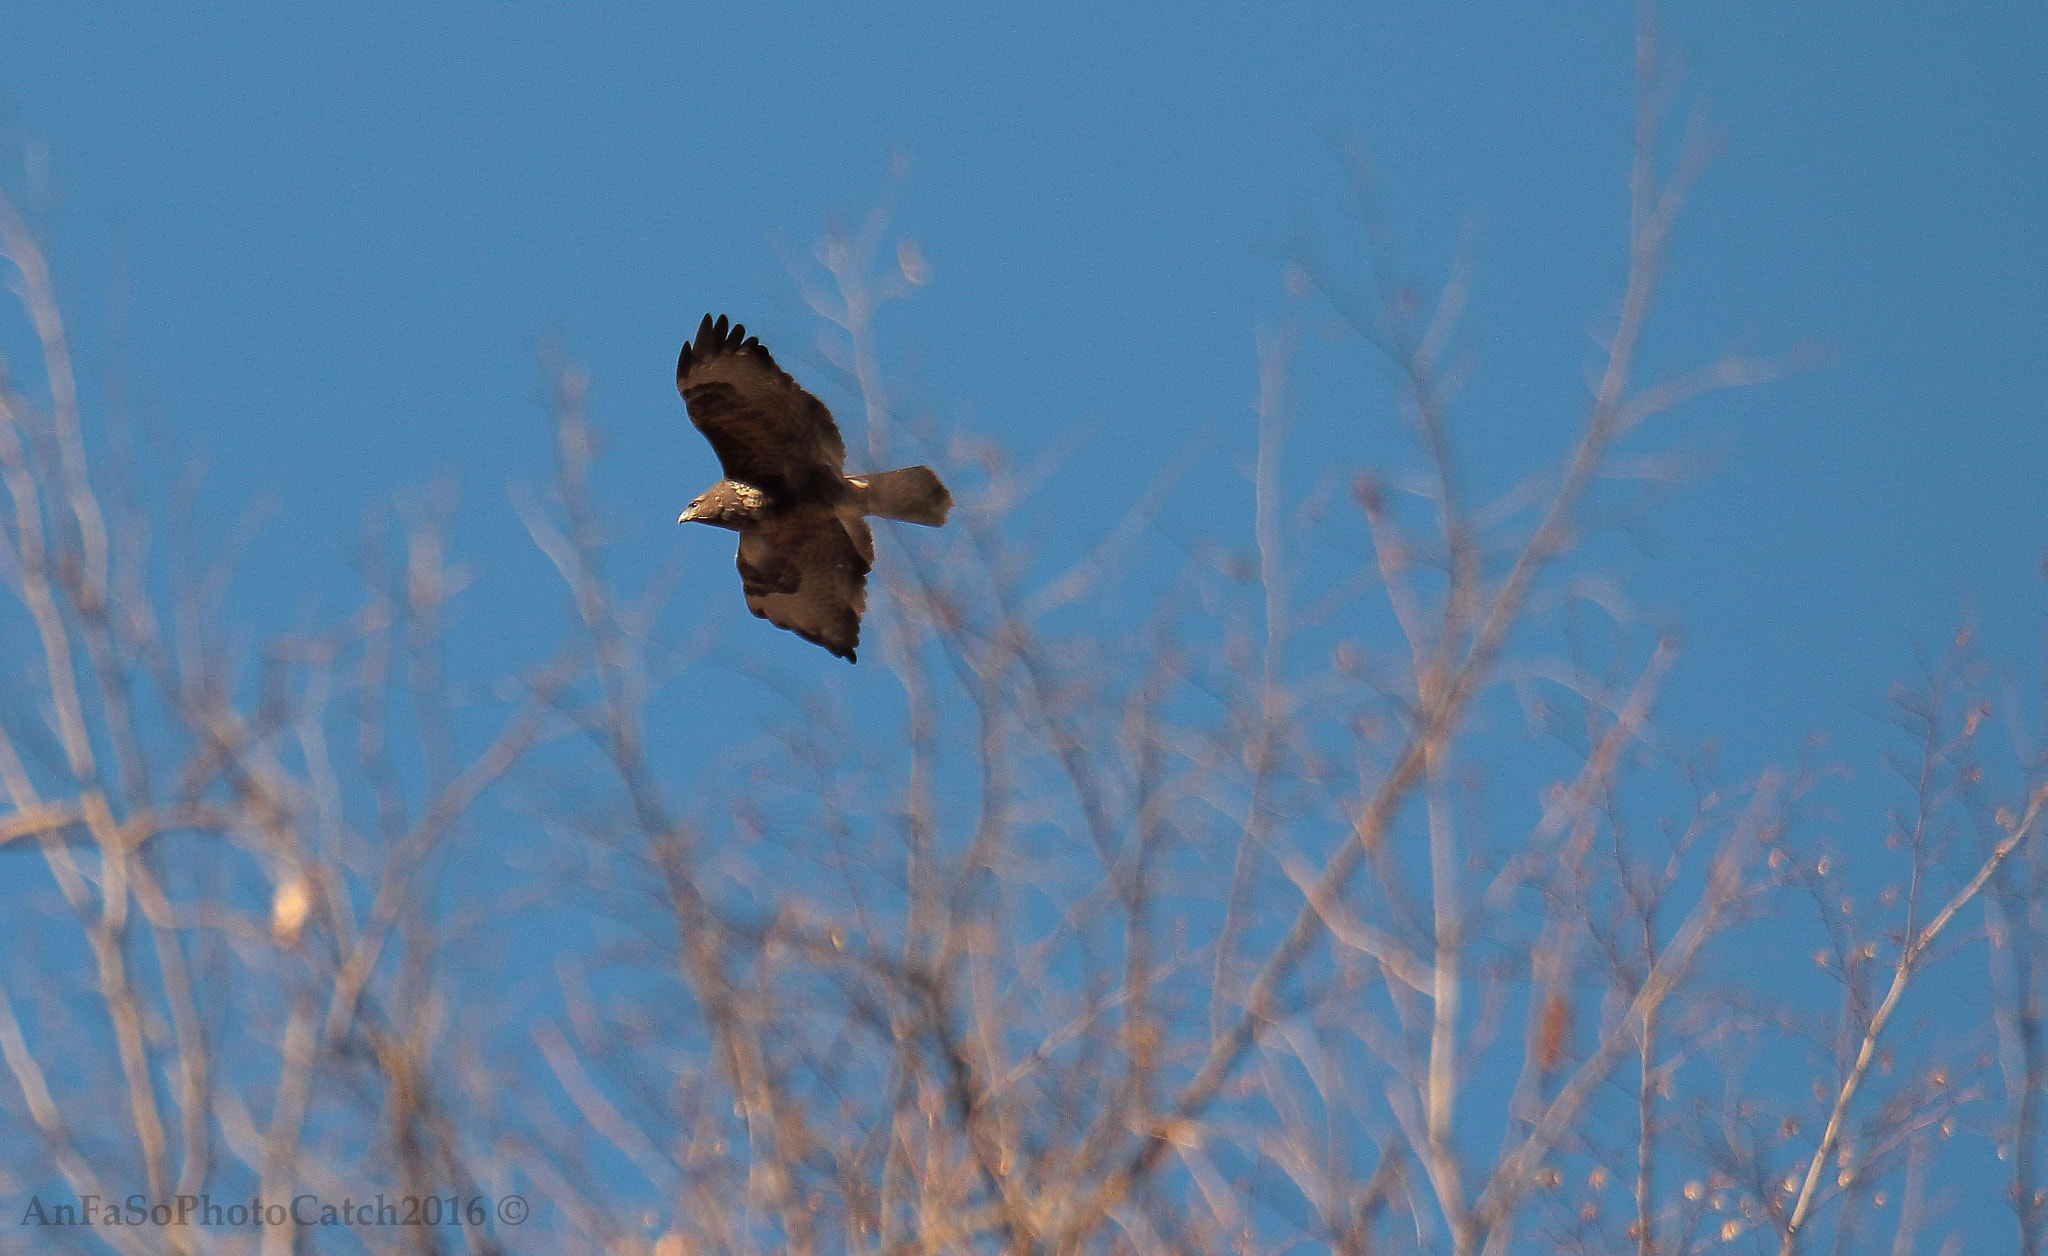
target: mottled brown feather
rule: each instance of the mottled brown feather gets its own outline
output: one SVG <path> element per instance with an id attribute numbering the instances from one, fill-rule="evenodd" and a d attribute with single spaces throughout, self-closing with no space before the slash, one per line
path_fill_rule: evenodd
<path id="1" fill-rule="evenodd" d="M 865 604 L 865 582 L 873 561 L 873 538 L 865 519 L 840 517 L 827 507 L 813 507 L 766 519 L 740 533 L 737 562 L 750 612 L 854 662 Z"/>
<path id="2" fill-rule="evenodd" d="M 844 442 L 829 409 L 780 368 L 758 339 L 746 337 L 744 326 L 706 316 L 693 342 L 685 342 L 678 359 L 677 384 L 694 425 L 708 438 L 727 478 L 755 486 L 784 501 L 816 495 L 833 501 L 843 494 Z"/>

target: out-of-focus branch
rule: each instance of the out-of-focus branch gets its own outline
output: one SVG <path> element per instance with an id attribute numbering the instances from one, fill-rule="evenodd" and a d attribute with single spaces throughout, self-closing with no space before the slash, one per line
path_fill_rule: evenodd
<path id="1" fill-rule="evenodd" d="M 1922 928 L 1910 934 L 1894 964 L 1892 981 L 1863 1035 L 1852 1067 L 1837 1090 L 1826 1126 L 1805 1172 L 1794 1207 L 1784 1226 L 1779 1256 L 1791 1256 L 1796 1250 L 1820 1185 L 1822 1174 L 1842 1134 L 1844 1119 L 1877 1053 L 1877 1044 L 1926 953 L 1959 911 L 1974 899 L 1996 872 L 2034 832 L 2048 798 L 2048 785 L 2034 790 L 2023 813 L 2010 821 L 2005 838 L 1996 845 L 1974 874 Z"/>
<path id="2" fill-rule="evenodd" d="M 1311 901 L 1337 901 L 1361 860 L 1381 842 L 1413 790 L 1423 781 L 1432 756 L 1440 755 L 1518 623 L 1538 576 L 1566 550 L 1580 508 L 1622 426 L 1637 347 L 1649 314 L 1666 247 L 1685 195 L 1706 157 L 1704 141 L 1690 141 L 1675 174 L 1666 182 L 1656 178 L 1657 112 L 1647 86 L 1658 65 L 1647 31 L 1639 55 L 1639 78 L 1647 85 L 1639 111 L 1627 282 L 1618 323 L 1583 432 L 1540 522 L 1484 605 L 1468 641 L 1436 675 L 1418 676 L 1420 707 L 1414 725 L 1394 765 L 1355 823 L 1355 838 L 1328 861 Z M 1069 1221 L 1064 1235 L 1069 1242 L 1154 1168 L 1172 1130 L 1199 1117 L 1233 1071 L 1273 1013 L 1277 991 L 1302 961 L 1320 930 L 1320 915 L 1305 905 L 1253 981 L 1240 1013 L 1216 1040 L 1160 1125 Z M 1449 620 L 1439 658 L 1453 639 Z"/>

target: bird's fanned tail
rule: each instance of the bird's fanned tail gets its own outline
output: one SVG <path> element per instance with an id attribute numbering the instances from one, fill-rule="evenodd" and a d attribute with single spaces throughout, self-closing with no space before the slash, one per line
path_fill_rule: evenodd
<path id="1" fill-rule="evenodd" d="M 950 494 L 934 471 L 922 465 L 850 478 L 855 484 L 865 488 L 864 513 L 931 527 L 941 526 L 946 522 L 953 503 Z"/>

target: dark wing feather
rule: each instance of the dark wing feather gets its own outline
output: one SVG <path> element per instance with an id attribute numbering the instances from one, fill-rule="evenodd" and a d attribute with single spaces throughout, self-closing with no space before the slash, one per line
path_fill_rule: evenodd
<path id="1" fill-rule="evenodd" d="M 709 440 L 727 478 L 757 487 L 785 501 L 836 491 L 845 458 L 844 443 L 828 408 L 780 369 L 758 339 L 746 337 L 744 326 L 706 315 L 693 342 L 685 342 L 678 359 L 677 382 L 693 423 Z"/>
<path id="2" fill-rule="evenodd" d="M 814 509 L 769 519 L 742 532 L 737 558 L 747 605 L 751 612 L 836 654 L 854 662 L 865 603 L 865 582 L 873 560 L 873 536 L 864 518 L 841 519 L 828 510 Z"/>

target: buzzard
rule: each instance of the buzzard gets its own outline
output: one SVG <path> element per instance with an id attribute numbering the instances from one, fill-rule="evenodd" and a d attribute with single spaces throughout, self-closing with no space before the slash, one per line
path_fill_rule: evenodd
<path id="1" fill-rule="evenodd" d="M 845 445 L 829 409 L 778 367 L 765 347 L 739 324 L 706 315 L 693 340 L 682 345 L 676 379 L 692 422 L 709 441 L 726 477 L 691 501 L 677 521 L 704 523 L 738 532 L 737 564 L 748 610 L 850 661 L 855 661 L 867 579 L 874 557 L 873 537 L 865 516 L 874 515 L 934 527 L 945 524 L 953 500 L 933 470 L 919 466 L 860 476 L 844 475 Z"/>

